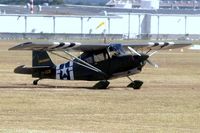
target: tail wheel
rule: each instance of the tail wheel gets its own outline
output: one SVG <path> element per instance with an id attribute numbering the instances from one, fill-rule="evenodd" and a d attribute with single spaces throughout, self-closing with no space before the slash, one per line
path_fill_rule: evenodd
<path id="1" fill-rule="evenodd" d="M 42 79 L 38 79 L 33 81 L 33 85 L 38 85 L 38 81 Z"/>

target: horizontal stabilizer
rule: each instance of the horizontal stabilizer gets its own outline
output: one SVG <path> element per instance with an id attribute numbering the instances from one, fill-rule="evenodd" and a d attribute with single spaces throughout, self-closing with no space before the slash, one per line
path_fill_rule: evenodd
<path id="1" fill-rule="evenodd" d="M 29 67 L 25 67 L 25 65 L 20 65 L 22 66 L 19 66 L 14 69 L 14 73 L 23 74 L 31 74 L 34 72 L 32 71 L 38 69 L 39 70 L 43 69 L 50 68 L 50 66 L 41 66 Z"/>
<path id="2" fill-rule="evenodd" d="M 30 68 L 25 67 L 25 65 L 20 65 L 22 66 L 19 66 L 14 69 L 14 73 L 23 74 L 32 74 L 32 69 Z"/>

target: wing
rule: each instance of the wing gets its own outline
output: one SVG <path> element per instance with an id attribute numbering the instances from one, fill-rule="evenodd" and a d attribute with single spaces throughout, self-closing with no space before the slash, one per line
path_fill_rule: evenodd
<path id="1" fill-rule="evenodd" d="M 161 50 L 172 49 L 185 47 L 193 44 L 192 43 L 191 41 L 180 41 L 178 42 L 149 42 L 143 43 L 145 42 L 140 43 L 126 44 L 122 45 L 125 47 L 129 47 L 127 46 L 134 48 L 136 50 L 140 50 L 138 49 L 145 50 Z"/>
<path id="2" fill-rule="evenodd" d="M 9 49 L 10 50 L 36 50 L 41 51 L 39 50 L 50 51 L 84 51 L 82 52 L 87 51 L 99 50 L 105 48 L 109 46 L 109 44 L 98 44 L 90 43 L 84 44 L 77 42 L 24 42 L 26 43 L 22 43 L 15 46 Z"/>
<path id="3" fill-rule="evenodd" d="M 11 48 L 8 50 L 35 50 L 54 51 L 80 51 L 84 52 L 89 51 L 100 50 L 108 47 L 111 45 L 116 44 L 114 43 L 110 44 L 98 43 L 88 43 L 70 42 L 24 42 L 26 43 L 22 43 Z M 192 43 L 189 41 L 184 41 L 180 42 L 146 42 L 136 43 L 120 44 L 125 48 L 129 46 L 135 49 L 136 50 L 142 49 L 143 50 L 161 50 L 170 49 L 179 48 L 191 45 Z"/>

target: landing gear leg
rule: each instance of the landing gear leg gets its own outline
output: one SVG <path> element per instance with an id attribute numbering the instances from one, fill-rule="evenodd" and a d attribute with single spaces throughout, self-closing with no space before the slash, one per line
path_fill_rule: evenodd
<path id="1" fill-rule="evenodd" d="M 106 89 L 110 83 L 110 82 L 106 80 L 101 80 L 103 81 L 100 81 L 93 86 L 94 89 Z"/>
<path id="2" fill-rule="evenodd" d="M 126 87 L 130 87 L 134 89 L 140 89 L 143 84 L 143 81 L 138 80 L 134 80 L 134 82 L 128 75 L 129 80 L 131 80 L 131 83 Z"/>
<path id="3" fill-rule="evenodd" d="M 33 85 L 37 85 L 39 80 L 40 80 L 42 79 L 38 79 L 33 81 Z"/>

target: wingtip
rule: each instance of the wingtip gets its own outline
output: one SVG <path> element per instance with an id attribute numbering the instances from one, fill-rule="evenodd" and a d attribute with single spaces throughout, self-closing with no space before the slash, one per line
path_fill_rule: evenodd
<path id="1" fill-rule="evenodd" d="M 23 42 L 25 43 L 21 43 L 8 49 L 9 50 L 24 50 L 22 49 L 25 45 L 26 46 L 30 44 L 32 44 L 32 42 Z"/>
<path id="2" fill-rule="evenodd" d="M 8 49 L 9 51 L 13 50 L 17 50 L 17 46 L 13 46 L 15 47 L 12 47 Z"/>
<path id="3" fill-rule="evenodd" d="M 9 51 L 14 50 L 14 47 L 12 47 L 8 49 Z"/>

